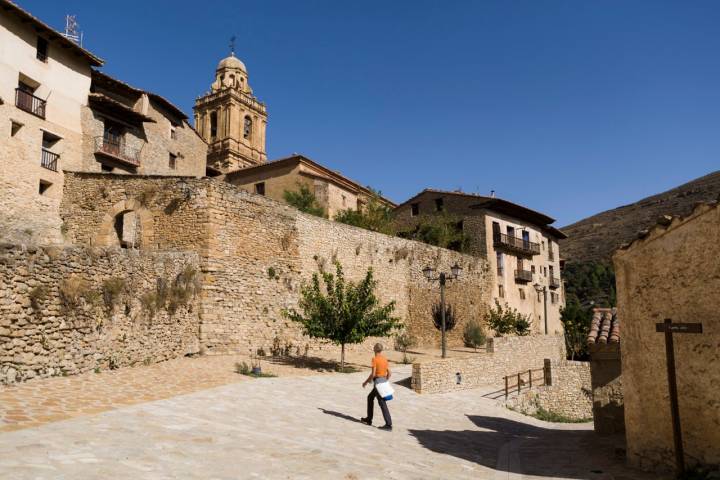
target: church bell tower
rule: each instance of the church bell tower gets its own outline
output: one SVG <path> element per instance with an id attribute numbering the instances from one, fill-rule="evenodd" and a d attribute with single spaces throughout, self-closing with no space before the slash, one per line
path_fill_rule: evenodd
<path id="1" fill-rule="evenodd" d="M 195 126 L 197 130 L 209 145 L 207 163 L 209 175 L 223 174 L 240 169 L 265 163 L 267 160 L 265 142 L 267 119 L 266 106 L 255 97 L 248 81 L 246 66 L 231 52 L 230 56 L 220 61 L 216 69 L 215 80 L 212 84 L 210 92 L 196 99 L 194 108 Z"/>

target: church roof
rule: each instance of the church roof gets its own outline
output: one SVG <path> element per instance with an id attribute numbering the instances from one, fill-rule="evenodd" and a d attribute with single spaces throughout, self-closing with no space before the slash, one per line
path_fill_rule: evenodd
<path id="1" fill-rule="evenodd" d="M 233 55 L 227 57 L 220 61 L 218 65 L 217 70 L 224 68 L 236 68 L 240 69 L 245 72 L 247 72 L 246 68 L 243 62 Z"/>

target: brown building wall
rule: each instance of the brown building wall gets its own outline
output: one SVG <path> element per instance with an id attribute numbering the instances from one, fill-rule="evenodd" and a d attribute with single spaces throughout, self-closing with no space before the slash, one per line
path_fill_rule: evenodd
<path id="1" fill-rule="evenodd" d="M 593 400 L 593 410 L 594 430 L 601 435 L 625 432 L 624 417 L 624 407 L 621 370 L 620 350 L 618 344 L 596 344 L 591 347 L 591 369 Z"/>
<path id="2" fill-rule="evenodd" d="M 645 239 L 637 241 L 627 249 L 618 251 L 614 258 L 618 297 L 618 315 L 623 321 L 621 352 L 628 460 L 633 464 L 650 469 L 664 467 L 670 468 L 673 463 L 673 441 L 667 379 L 664 334 L 655 332 L 655 324 L 669 318 L 676 322 L 702 322 L 704 332 L 700 334 L 674 334 L 680 413 L 686 457 L 689 463 L 718 464 L 720 460 L 720 404 L 717 399 L 720 382 L 720 314 L 715 301 L 720 284 L 720 207 L 701 206 L 687 219 L 674 221 L 667 229 L 656 228 Z"/>

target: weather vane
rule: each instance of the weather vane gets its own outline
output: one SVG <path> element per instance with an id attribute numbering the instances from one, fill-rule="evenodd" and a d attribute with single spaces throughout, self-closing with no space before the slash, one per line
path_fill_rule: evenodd
<path id="1" fill-rule="evenodd" d="M 231 56 L 235 56 L 235 43 L 236 37 L 234 34 L 230 39 L 230 45 L 229 43 L 231 54 Z"/>

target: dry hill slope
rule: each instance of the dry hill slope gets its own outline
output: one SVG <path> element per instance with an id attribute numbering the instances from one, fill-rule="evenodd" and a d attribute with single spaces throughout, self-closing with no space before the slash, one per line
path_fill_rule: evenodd
<path id="1" fill-rule="evenodd" d="M 720 194 L 720 171 L 716 171 L 668 191 L 648 197 L 637 202 L 600 213 L 562 228 L 569 237 L 561 242 L 560 247 L 561 254 L 568 262 L 609 261 L 614 251 L 621 245 L 634 239 L 639 231 L 652 227 L 661 215 L 675 215 L 684 216 L 690 213 L 696 203 L 717 200 Z"/>

